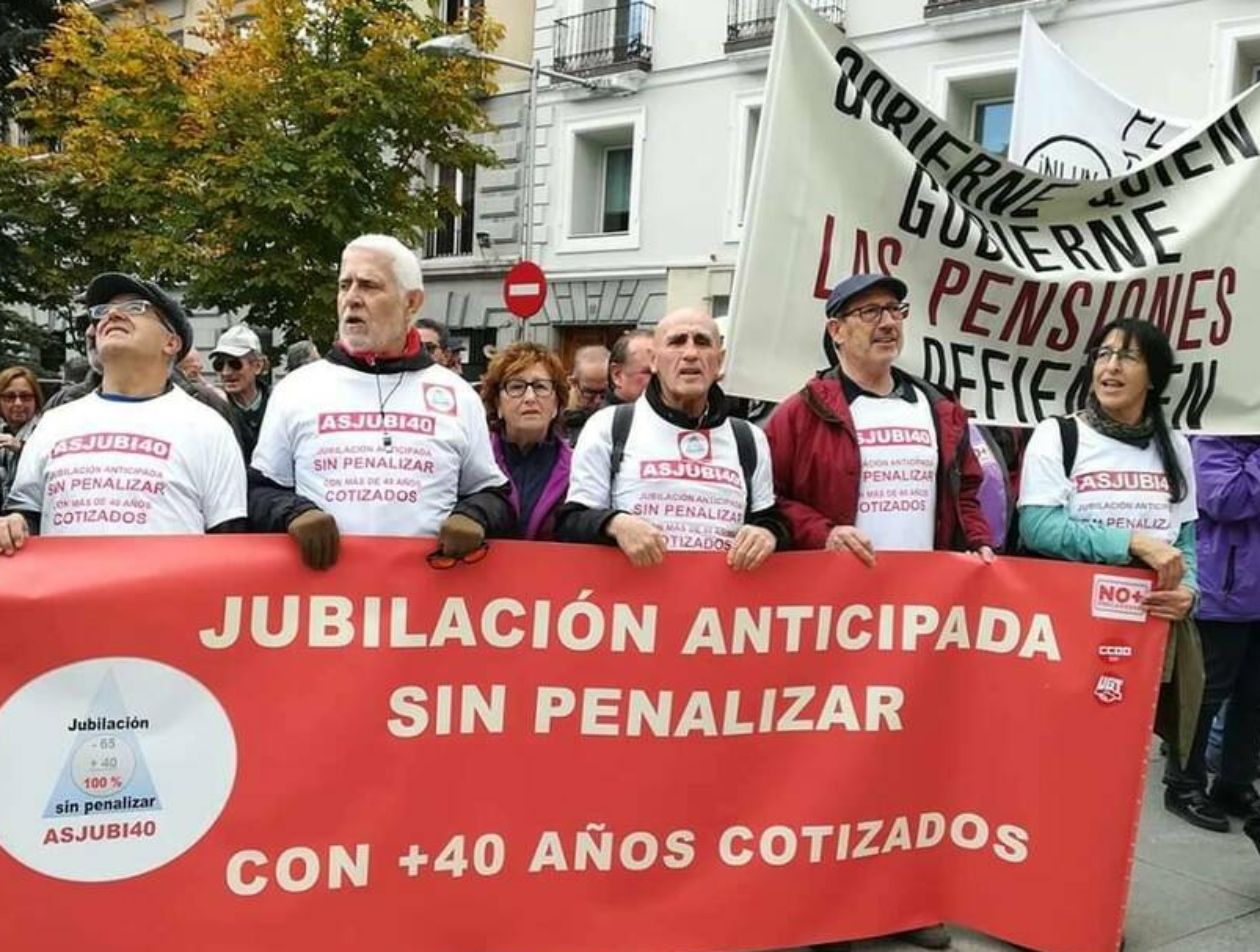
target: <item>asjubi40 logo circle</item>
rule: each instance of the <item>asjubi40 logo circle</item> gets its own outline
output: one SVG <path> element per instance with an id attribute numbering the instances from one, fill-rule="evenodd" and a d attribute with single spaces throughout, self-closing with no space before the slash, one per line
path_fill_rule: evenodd
<path id="1" fill-rule="evenodd" d="M 18 689 L 0 709 L 0 847 L 28 868 L 58 879 L 89 882 L 124 879 L 156 869 L 185 852 L 209 830 L 225 806 L 236 776 L 236 743 L 225 709 L 204 685 L 180 670 L 148 659 L 115 657 L 81 661 L 43 673 Z"/>

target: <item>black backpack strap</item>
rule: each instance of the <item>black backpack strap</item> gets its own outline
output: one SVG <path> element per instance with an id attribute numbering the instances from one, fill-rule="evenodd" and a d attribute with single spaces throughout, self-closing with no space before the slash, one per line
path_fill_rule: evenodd
<path id="1" fill-rule="evenodd" d="M 747 421 L 739 418 L 730 418 L 731 425 L 737 448 L 739 460 L 745 483 L 746 493 L 745 516 L 751 514 L 753 505 L 753 478 L 757 463 L 757 449 L 751 426 Z"/>
<path id="2" fill-rule="evenodd" d="M 611 432 L 612 442 L 610 461 L 609 487 L 611 492 L 622 464 L 627 440 L 632 426 L 635 409 L 635 402 L 630 402 L 617 405 L 614 410 Z"/>
<path id="3" fill-rule="evenodd" d="M 1079 440 L 1079 430 L 1076 416 L 1059 416 L 1055 418 L 1059 427 L 1062 447 L 1063 467 L 1064 477 L 1070 480 L 1078 450 Z"/>

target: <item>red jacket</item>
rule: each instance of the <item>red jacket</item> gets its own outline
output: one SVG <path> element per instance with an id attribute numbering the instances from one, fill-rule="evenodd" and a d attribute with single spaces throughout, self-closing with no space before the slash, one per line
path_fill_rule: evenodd
<path id="1" fill-rule="evenodd" d="M 842 385 L 834 371 L 814 378 L 777 408 L 765 428 L 772 453 L 776 502 L 792 528 L 794 548 L 821 550 L 832 527 L 855 524 L 861 464 L 853 419 Z M 969 445 L 966 414 L 960 404 L 913 376 L 909 378 L 931 402 L 940 456 L 937 473 L 935 549 L 953 550 L 974 549 L 991 543 L 989 530 L 977 498 L 983 472 Z"/>

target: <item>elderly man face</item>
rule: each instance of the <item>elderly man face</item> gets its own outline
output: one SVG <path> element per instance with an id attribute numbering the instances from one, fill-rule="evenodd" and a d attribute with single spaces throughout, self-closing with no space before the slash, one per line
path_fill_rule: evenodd
<path id="1" fill-rule="evenodd" d="M 442 338 L 440 333 L 432 327 L 420 325 L 417 329 L 420 336 L 421 344 L 437 364 L 443 366 L 449 366 L 449 352 L 442 345 Z"/>
<path id="2" fill-rule="evenodd" d="M 724 355 L 717 325 L 707 313 L 696 309 L 685 309 L 668 314 L 656 328 L 653 346 L 653 367 L 660 383 L 662 396 L 666 404 L 697 417 L 704 411 L 709 391 L 718 378 Z"/>
<path id="3" fill-rule="evenodd" d="M 203 363 L 200 353 L 194 348 L 179 362 L 178 367 L 188 381 L 198 383 L 204 383 L 203 370 Z"/>
<path id="4" fill-rule="evenodd" d="M 253 400 L 257 394 L 258 386 L 258 378 L 265 368 L 265 363 L 261 355 L 252 351 L 239 357 L 227 355 L 215 355 L 212 361 L 214 367 L 219 376 L 223 391 L 240 402 L 247 403 Z"/>
<path id="5" fill-rule="evenodd" d="M 404 347 L 412 315 L 423 302 L 423 292 L 419 290 L 403 291 L 396 278 L 390 257 L 387 253 L 373 249 L 352 247 L 344 251 L 339 279 L 337 301 L 340 339 L 347 349 L 355 353 L 399 354 Z"/>
<path id="6" fill-rule="evenodd" d="M 867 375 L 875 375 L 886 372 L 900 354 L 903 344 L 903 322 L 906 316 L 900 309 L 902 303 L 893 290 L 883 287 L 876 287 L 859 294 L 846 302 L 842 311 L 827 322 L 828 331 L 847 371 Z"/>
<path id="7" fill-rule="evenodd" d="M 588 410 L 600 407 L 604 402 L 608 385 L 608 358 L 607 351 L 601 347 L 594 347 L 586 353 L 580 352 L 576 355 L 571 380 L 578 408 Z"/>
<path id="8" fill-rule="evenodd" d="M 630 402 L 638 398 L 646 388 L 651 377 L 652 369 L 653 338 L 646 336 L 637 336 L 627 343 L 626 359 L 622 365 L 609 365 L 610 383 L 618 399 L 624 402 Z"/>

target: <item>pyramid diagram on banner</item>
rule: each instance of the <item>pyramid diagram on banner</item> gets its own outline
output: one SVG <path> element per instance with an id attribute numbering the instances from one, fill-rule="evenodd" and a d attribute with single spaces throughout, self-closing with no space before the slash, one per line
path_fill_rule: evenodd
<path id="1" fill-rule="evenodd" d="M 150 728 L 147 718 L 131 716 L 125 704 L 112 669 L 108 669 L 84 716 L 72 719 L 70 727 L 75 739 L 43 814 L 44 818 L 158 811 L 162 808 L 145 759 L 138 732 Z"/>

